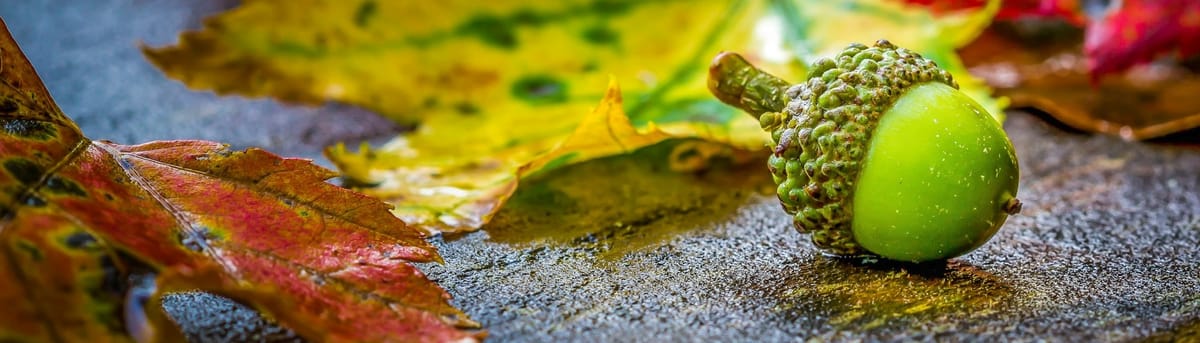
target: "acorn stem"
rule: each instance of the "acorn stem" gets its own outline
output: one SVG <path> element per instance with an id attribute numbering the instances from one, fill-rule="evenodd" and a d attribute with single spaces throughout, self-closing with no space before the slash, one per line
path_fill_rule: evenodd
<path id="1" fill-rule="evenodd" d="M 709 69 L 708 88 L 720 101 L 743 110 L 756 118 L 766 112 L 782 112 L 785 108 L 788 101 L 786 91 L 789 86 L 788 82 L 755 67 L 738 54 L 729 52 L 721 52 L 714 59 Z"/>

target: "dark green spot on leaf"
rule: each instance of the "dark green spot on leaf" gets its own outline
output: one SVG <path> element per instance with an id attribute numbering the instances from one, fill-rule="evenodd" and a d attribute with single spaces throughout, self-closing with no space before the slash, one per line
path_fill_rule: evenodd
<path id="1" fill-rule="evenodd" d="M 474 35 L 486 43 L 504 49 L 512 49 L 517 46 L 517 42 L 515 30 L 512 23 L 496 16 L 485 14 L 475 16 L 460 27 L 458 33 L 465 35 Z"/>
<path id="2" fill-rule="evenodd" d="M 480 111 L 479 107 L 469 102 L 460 102 L 454 106 L 455 110 L 460 114 L 465 115 L 472 115 L 476 114 Z"/>
<path id="3" fill-rule="evenodd" d="M 80 231 L 72 234 L 65 239 L 64 242 L 68 247 L 78 249 L 85 249 L 95 247 L 97 246 L 97 241 L 94 236 L 86 232 Z"/>
<path id="4" fill-rule="evenodd" d="M 519 9 L 511 17 L 511 19 L 515 24 L 533 26 L 544 24 L 549 19 L 535 11 L 528 9 Z"/>
<path id="5" fill-rule="evenodd" d="M 592 10 L 598 14 L 603 16 L 606 15 L 618 15 L 629 11 L 632 7 L 632 3 L 627 1 L 617 0 L 599 0 L 592 3 Z"/>
<path id="6" fill-rule="evenodd" d="M 25 185 L 31 185 L 37 183 L 41 178 L 45 171 L 42 167 L 29 160 L 18 158 L 15 158 L 4 161 L 4 167 L 12 176 Z"/>
<path id="7" fill-rule="evenodd" d="M 422 106 L 426 108 L 433 108 L 437 106 L 439 102 L 437 98 L 431 96 L 424 99 L 423 103 L 422 101 Z"/>
<path id="8" fill-rule="evenodd" d="M 377 11 L 377 5 L 374 0 L 369 0 L 362 3 L 358 8 L 355 14 L 354 20 L 355 24 L 359 27 L 365 27 L 376 13 Z"/>
<path id="9" fill-rule="evenodd" d="M 598 63 L 594 61 L 589 61 L 583 65 L 581 71 L 584 72 L 593 72 L 598 70 L 599 68 Z"/>
<path id="10" fill-rule="evenodd" d="M 81 197 L 86 197 L 87 193 L 75 182 L 55 175 L 50 177 L 46 182 L 45 188 L 49 191 L 56 194 L 80 196 Z"/>
<path id="11" fill-rule="evenodd" d="M 20 250 L 28 255 L 33 261 L 37 262 L 43 260 L 44 256 L 41 250 L 35 245 L 27 241 L 23 240 L 19 240 L 15 243 Z"/>
<path id="12" fill-rule="evenodd" d="M 535 104 L 547 104 L 560 103 L 567 100 L 567 87 L 564 82 L 556 78 L 545 75 L 525 76 L 514 83 L 511 90 L 513 96 L 528 102 Z"/>
<path id="13" fill-rule="evenodd" d="M 19 107 L 15 100 L 9 98 L 5 98 L 2 100 L 0 100 L 0 114 L 7 114 L 12 113 L 19 109 Z"/>
<path id="14" fill-rule="evenodd" d="M 599 45 L 610 44 L 614 43 L 619 39 L 619 34 L 606 26 L 596 25 L 598 26 L 593 26 L 587 29 L 583 32 L 583 38 L 588 42 Z"/>

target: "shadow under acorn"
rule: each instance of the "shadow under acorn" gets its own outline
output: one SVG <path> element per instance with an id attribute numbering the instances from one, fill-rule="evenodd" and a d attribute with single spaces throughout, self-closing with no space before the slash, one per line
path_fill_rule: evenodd
<path id="1" fill-rule="evenodd" d="M 921 328 L 925 331 L 939 331 L 928 325 L 938 325 L 939 319 L 949 319 L 953 322 L 964 322 L 958 319 L 984 317 L 1002 312 L 1011 303 L 1014 287 L 1004 280 L 975 266 L 956 260 L 916 264 L 857 258 L 814 257 L 790 263 L 783 273 L 766 280 L 749 282 L 746 287 L 766 301 L 774 302 L 774 312 L 784 321 L 819 331 L 832 331 L 850 330 L 860 332 L 886 328 Z"/>

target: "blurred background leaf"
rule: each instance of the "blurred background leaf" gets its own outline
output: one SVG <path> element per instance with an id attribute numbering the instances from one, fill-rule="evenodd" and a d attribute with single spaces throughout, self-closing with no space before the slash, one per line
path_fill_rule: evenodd
<path id="1" fill-rule="evenodd" d="M 339 144 L 325 153 L 338 166 L 348 184 L 397 206 L 394 212 L 405 221 L 430 231 L 470 231 L 482 226 L 515 190 L 519 177 L 599 157 L 630 152 L 670 137 L 696 137 L 742 150 L 761 149 L 767 142 L 755 119 L 725 105 L 708 94 L 705 76 L 709 59 L 725 49 L 740 52 L 765 69 L 793 82 L 804 78 L 804 63 L 854 42 L 870 43 L 885 37 L 930 57 L 955 74 L 964 89 L 1000 119 L 1004 101 L 990 98 L 988 89 L 965 72 L 954 52 L 986 26 L 999 4 L 934 16 L 924 8 L 889 0 L 861 0 L 836 3 L 809 0 L 649 1 L 589 0 L 546 3 L 527 1 L 386 3 L 373 1 L 341 2 L 308 0 L 301 3 L 255 0 L 207 20 L 204 30 L 184 33 L 176 46 L 143 49 L 150 60 L 169 75 L 195 88 L 308 103 L 331 100 L 363 106 L 400 122 L 416 123 L 415 129 L 376 149 L 364 145 L 355 152 Z"/>

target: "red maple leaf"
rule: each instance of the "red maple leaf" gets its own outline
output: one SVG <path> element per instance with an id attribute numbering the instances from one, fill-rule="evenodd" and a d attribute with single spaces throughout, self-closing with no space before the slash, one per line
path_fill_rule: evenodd
<path id="1" fill-rule="evenodd" d="M 302 159 L 283 158 L 259 149 L 233 151 L 218 143 L 202 141 L 167 141 L 128 146 L 85 138 L 77 125 L 60 110 L 0 20 L 0 285 L 0 341 L 37 342 L 183 341 L 161 309 L 160 295 L 169 291 L 198 290 L 214 292 L 253 306 L 306 338 L 317 341 L 460 341 L 478 338 L 483 334 L 456 327 L 472 324 L 463 313 L 448 304 L 449 295 L 411 264 L 441 259 L 421 233 L 390 214 L 386 203 L 324 182 L 336 174 Z M 146 305 L 130 294 L 146 280 L 156 280 L 155 293 Z"/>

